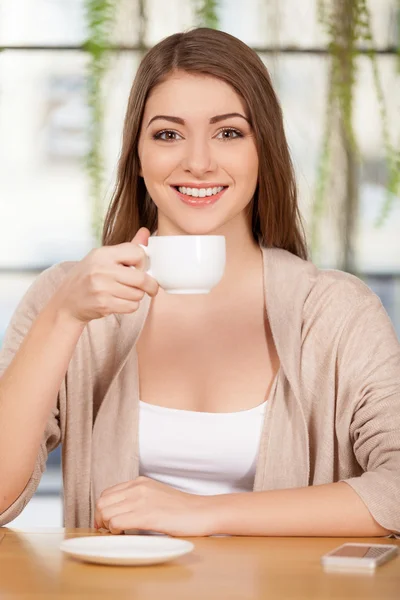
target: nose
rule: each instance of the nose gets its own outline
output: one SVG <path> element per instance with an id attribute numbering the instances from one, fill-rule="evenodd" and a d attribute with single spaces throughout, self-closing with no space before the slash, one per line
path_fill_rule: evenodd
<path id="1" fill-rule="evenodd" d="M 198 138 L 185 144 L 184 155 L 182 162 L 182 166 L 185 171 L 190 171 L 195 176 L 200 178 L 205 173 L 216 170 L 216 161 L 211 148 L 207 140 Z"/>

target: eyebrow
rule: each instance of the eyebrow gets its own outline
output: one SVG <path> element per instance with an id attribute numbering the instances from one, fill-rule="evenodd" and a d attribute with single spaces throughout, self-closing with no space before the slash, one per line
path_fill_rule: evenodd
<path id="1" fill-rule="evenodd" d="M 223 120 L 234 117 L 239 117 L 246 120 L 250 124 L 249 119 L 243 115 L 239 113 L 226 113 L 228 114 L 217 115 L 211 118 L 210 119 L 209 123 L 214 124 Z M 166 115 L 157 115 L 150 120 L 147 126 L 147 129 L 152 122 L 159 119 L 164 120 L 170 121 L 178 124 L 185 125 L 185 120 L 179 117 L 170 116 Z"/>

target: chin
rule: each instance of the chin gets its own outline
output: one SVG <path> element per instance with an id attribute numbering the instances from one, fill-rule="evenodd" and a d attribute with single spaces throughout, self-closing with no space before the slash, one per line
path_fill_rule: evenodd
<path id="1" fill-rule="evenodd" d="M 177 223 L 178 228 L 182 231 L 184 235 L 212 235 L 216 234 L 220 230 L 224 223 L 215 223 L 209 224 L 196 222 L 190 223 L 186 221 L 182 223 Z"/>
<path id="2" fill-rule="evenodd" d="M 189 208 L 189 210 L 163 212 L 161 217 L 159 210 L 159 223 L 163 231 L 175 231 L 177 235 L 222 235 L 228 225 L 237 218 L 241 218 L 241 213 L 236 214 L 229 210 L 229 206 L 225 206 L 226 210 L 221 210 L 221 205 L 217 211 L 215 206 L 210 209 L 205 209 Z"/>

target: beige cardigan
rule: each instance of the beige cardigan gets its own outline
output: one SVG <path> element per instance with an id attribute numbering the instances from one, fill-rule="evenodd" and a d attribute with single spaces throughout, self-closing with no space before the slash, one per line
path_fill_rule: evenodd
<path id="1" fill-rule="evenodd" d="M 344 480 L 354 488 L 379 524 L 393 532 L 400 532 L 400 345 L 392 325 L 378 297 L 359 279 L 340 271 L 317 269 L 314 265 L 283 250 L 263 248 L 264 276 L 266 308 L 281 364 L 270 398 L 261 440 L 254 487 L 255 491 L 322 484 Z M 48 452 L 62 442 L 64 497 L 64 523 L 66 527 L 93 527 L 94 505 L 103 490 L 118 483 L 136 478 L 139 470 L 138 441 L 138 408 L 139 404 L 136 341 L 146 319 L 151 300 L 146 294 L 137 313 L 126 315 L 113 315 L 89 322 L 78 343 L 59 392 L 57 407 L 48 422 L 33 474 L 23 493 L 0 517 L 0 525 L 7 524 L 19 514 L 35 492 L 45 467 Z M 37 278 L 20 303 L 9 326 L 0 356 L 0 376 L 7 367 L 34 319 L 75 262 L 64 262 L 47 269 Z"/>

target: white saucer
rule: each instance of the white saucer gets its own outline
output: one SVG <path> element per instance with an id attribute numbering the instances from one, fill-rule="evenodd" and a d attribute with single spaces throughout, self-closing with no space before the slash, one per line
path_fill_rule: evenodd
<path id="1" fill-rule="evenodd" d="M 107 536 L 100 536 L 80 537 L 64 540 L 59 547 L 64 552 L 86 562 L 113 565 L 146 565 L 163 563 L 174 559 L 194 550 L 194 545 L 190 542 L 174 538 L 143 535 L 111 535 Z"/>

